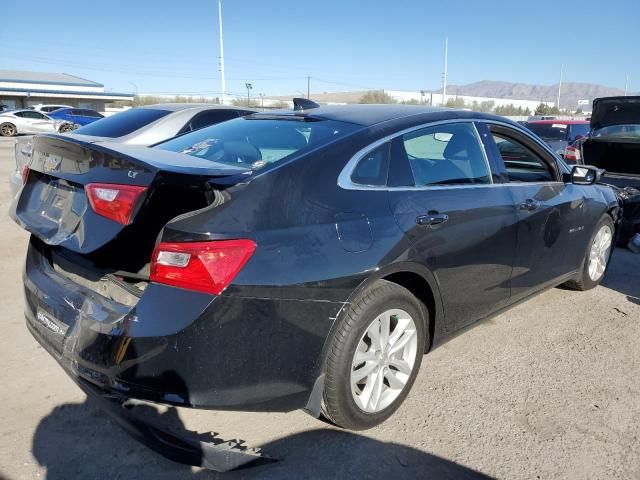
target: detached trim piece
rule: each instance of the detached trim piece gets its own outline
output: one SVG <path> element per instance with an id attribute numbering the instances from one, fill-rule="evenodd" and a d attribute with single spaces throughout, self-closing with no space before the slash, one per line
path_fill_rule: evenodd
<path id="1" fill-rule="evenodd" d="M 237 442 L 225 442 L 217 443 L 201 441 L 198 434 L 185 430 L 184 434 L 177 434 L 161 428 L 150 423 L 135 415 L 130 409 L 137 404 L 146 404 L 105 392 L 87 382 L 76 377 L 72 377 L 83 391 L 103 410 L 108 414 L 129 434 L 155 452 L 177 463 L 200 467 L 218 472 L 227 472 L 242 467 L 256 466 L 274 462 L 278 460 L 260 453 L 259 449 L 241 447 Z"/>

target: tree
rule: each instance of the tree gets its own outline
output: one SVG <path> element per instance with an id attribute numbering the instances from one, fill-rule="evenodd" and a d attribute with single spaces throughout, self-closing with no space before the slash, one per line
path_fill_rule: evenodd
<path id="1" fill-rule="evenodd" d="M 530 110 L 526 108 L 518 106 L 517 107 L 513 104 L 509 104 L 507 105 L 501 105 L 494 108 L 494 113 L 498 115 L 509 116 L 530 116 Z"/>
<path id="2" fill-rule="evenodd" d="M 358 103 L 363 104 L 390 104 L 397 103 L 392 97 L 382 90 L 374 90 L 366 93 L 361 97 Z"/>
<path id="3" fill-rule="evenodd" d="M 456 97 L 457 98 L 452 98 L 448 99 L 445 105 L 446 107 L 455 108 L 464 108 L 466 107 L 466 103 L 464 99 Z"/>
<path id="4" fill-rule="evenodd" d="M 402 104 L 411 105 L 418 105 L 421 103 L 416 99 L 408 99 L 410 100 L 402 101 Z"/>
<path id="5" fill-rule="evenodd" d="M 549 115 L 550 113 L 550 107 L 546 104 L 542 102 L 541 102 L 536 109 L 534 113 L 536 115 Z"/>

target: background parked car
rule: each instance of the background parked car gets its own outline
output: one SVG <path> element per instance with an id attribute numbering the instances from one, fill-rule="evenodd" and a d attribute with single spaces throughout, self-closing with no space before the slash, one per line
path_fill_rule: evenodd
<path id="1" fill-rule="evenodd" d="M 564 158 L 566 147 L 570 145 L 578 139 L 586 136 L 589 132 L 589 122 L 581 120 L 542 120 L 527 122 L 526 127 L 541 138 L 555 151 Z"/>
<path id="2" fill-rule="evenodd" d="M 620 237 L 621 243 L 625 244 L 634 233 L 640 233 L 640 96 L 624 96 L 620 97 L 602 97 L 594 100 L 590 124 L 591 130 L 590 134 L 579 140 L 570 147 L 578 163 L 592 165 L 604 169 L 603 182 L 618 187 L 618 196 L 624 207 L 624 218 Z"/>
<path id="3" fill-rule="evenodd" d="M 73 108 L 73 107 L 69 105 L 51 104 L 41 104 L 33 106 L 34 110 L 42 112 L 49 113 L 59 109 L 66 108 Z"/>
<path id="4" fill-rule="evenodd" d="M 49 115 L 32 110 L 15 110 L 0 113 L 0 135 L 5 136 L 14 136 L 20 134 L 55 133 L 64 130 L 68 122 L 51 118 Z"/>
<path id="5" fill-rule="evenodd" d="M 69 131 L 91 123 L 103 118 L 103 115 L 96 111 L 88 109 L 66 108 L 62 108 L 52 111 L 49 115 L 53 118 L 67 121 L 69 128 L 62 131 Z"/>
<path id="6" fill-rule="evenodd" d="M 184 133 L 252 113 L 250 109 L 206 104 L 176 104 L 162 104 L 133 108 L 96 121 L 67 134 L 75 136 L 86 142 L 106 141 L 134 145 L 149 146 Z M 32 137 L 22 137 L 17 140 L 15 147 L 16 168 L 10 179 L 12 191 L 15 196 L 22 185 L 22 174 L 25 166 L 30 162 Z"/>
<path id="7" fill-rule="evenodd" d="M 85 141 L 96 141 L 100 140 L 127 144 L 148 146 L 184 133 L 256 112 L 243 108 L 204 104 L 175 103 L 173 104 L 160 104 L 134 108 L 113 115 L 81 128 L 72 133 L 76 136 L 82 136 Z"/>

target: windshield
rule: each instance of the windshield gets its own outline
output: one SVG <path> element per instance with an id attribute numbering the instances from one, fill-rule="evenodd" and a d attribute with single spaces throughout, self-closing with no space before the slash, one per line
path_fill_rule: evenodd
<path id="1" fill-rule="evenodd" d="M 208 127 L 180 136 L 157 145 L 158 148 L 236 166 L 243 166 L 255 170 L 285 159 L 315 147 L 321 146 L 354 131 L 359 127 L 353 124 L 329 120 L 303 119 L 296 117 L 279 119 L 271 117 L 257 117 L 251 116 L 228 121 Z"/>
<path id="2" fill-rule="evenodd" d="M 122 112 L 118 113 L 91 123 L 76 130 L 74 133 L 87 135 L 98 136 L 113 138 L 124 136 L 167 115 L 170 111 L 161 109 L 143 108 L 135 108 Z"/>
<path id="3" fill-rule="evenodd" d="M 619 140 L 629 140 L 637 142 L 640 142 L 640 125 L 613 125 L 597 129 L 593 135 L 594 139 L 603 138 Z"/>
<path id="4" fill-rule="evenodd" d="M 567 136 L 568 126 L 565 124 L 542 124 L 530 123 L 526 125 L 529 130 L 533 132 L 544 141 L 553 141 L 566 140 Z"/>

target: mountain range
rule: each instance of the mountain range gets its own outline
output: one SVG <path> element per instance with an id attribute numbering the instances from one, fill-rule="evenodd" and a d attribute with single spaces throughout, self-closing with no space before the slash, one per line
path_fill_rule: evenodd
<path id="1" fill-rule="evenodd" d="M 464 85 L 447 85 L 447 95 L 458 95 L 513 99 L 539 100 L 543 101 L 556 102 L 558 93 L 558 84 L 552 85 L 541 85 L 484 80 Z M 597 97 L 625 95 L 623 89 L 594 84 L 571 82 L 562 83 L 560 107 L 571 109 L 578 108 L 578 100 L 588 100 L 590 104 Z M 433 90 L 434 93 L 440 93 L 442 90 Z M 639 93 L 629 93 L 629 95 L 639 95 Z"/>

